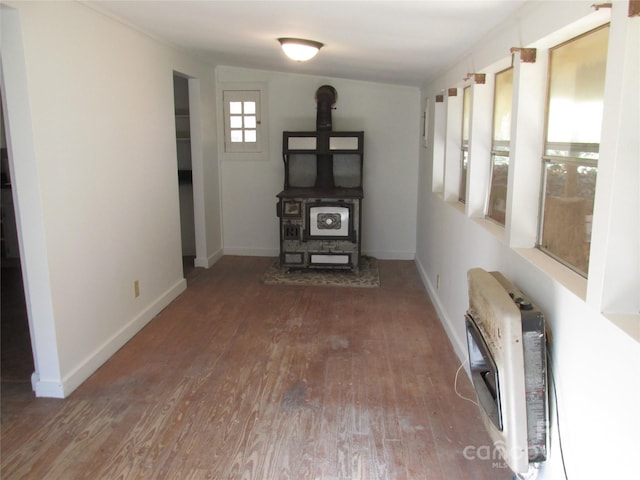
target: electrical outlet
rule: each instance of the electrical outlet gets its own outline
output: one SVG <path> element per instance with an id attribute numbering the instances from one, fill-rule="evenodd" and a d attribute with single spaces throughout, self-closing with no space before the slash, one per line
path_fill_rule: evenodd
<path id="1" fill-rule="evenodd" d="M 134 282 L 134 296 L 135 298 L 139 297 L 140 293 L 139 282 L 140 281 L 136 280 Z"/>
<path id="2" fill-rule="evenodd" d="M 436 289 L 439 289 L 440 283 L 440 276 L 441 275 L 437 274 L 436 279 Z"/>

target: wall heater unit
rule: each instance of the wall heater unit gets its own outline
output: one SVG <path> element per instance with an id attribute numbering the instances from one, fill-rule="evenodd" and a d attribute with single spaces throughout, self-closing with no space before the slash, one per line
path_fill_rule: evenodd
<path id="1" fill-rule="evenodd" d="M 468 271 L 469 308 L 465 319 L 471 376 L 480 407 L 481 416 L 495 447 L 514 473 L 525 474 L 530 473 L 536 464 L 547 460 L 548 412 L 546 349 L 545 323 L 544 316 L 527 297 L 498 272 L 488 272 L 478 267 Z"/>

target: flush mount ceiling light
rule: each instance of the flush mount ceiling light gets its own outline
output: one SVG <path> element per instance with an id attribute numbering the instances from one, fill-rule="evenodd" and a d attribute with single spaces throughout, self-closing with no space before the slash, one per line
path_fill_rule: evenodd
<path id="1" fill-rule="evenodd" d="M 322 43 L 310 40 L 291 38 L 279 38 L 278 40 L 280 43 L 285 54 L 291 59 L 300 62 L 309 60 L 315 56 L 323 45 Z"/>

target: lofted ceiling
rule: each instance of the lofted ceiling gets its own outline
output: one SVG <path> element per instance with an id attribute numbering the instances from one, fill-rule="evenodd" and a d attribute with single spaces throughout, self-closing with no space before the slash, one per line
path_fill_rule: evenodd
<path id="1" fill-rule="evenodd" d="M 355 1 L 340 0 L 250 1 L 239 0 L 225 1 L 214 0 L 204 1 L 137 0 L 129 1 L 89 0 L 89 4 L 163 41 L 196 52 L 212 64 L 290 72 L 412 86 L 419 86 L 446 69 L 498 24 L 524 4 L 525 0 Z M 319 41 L 325 45 L 314 59 L 305 63 L 293 62 L 285 57 L 277 41 L 278 37 L 296 37 Z"/>

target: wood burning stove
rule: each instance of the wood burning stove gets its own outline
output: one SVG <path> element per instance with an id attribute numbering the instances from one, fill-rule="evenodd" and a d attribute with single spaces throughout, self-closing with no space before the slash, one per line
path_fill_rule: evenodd
<path id="1" fill-rule="evenodd" d="M 284 188 L 278 195 L 277 211 L 280 222 L 280 262 L 282 266 L 292 268 L 333 268 L 358 270 L 361 251 L 361 207 L 363 196 L 362 180 L 364 132 L 332 132 L 331 110 L 337 99 L 337 93 L 333 87 L 326 85 L 316 91 L 317 111 L 316 131 L 283 132 Z"/>

